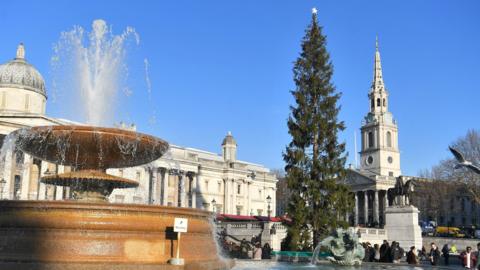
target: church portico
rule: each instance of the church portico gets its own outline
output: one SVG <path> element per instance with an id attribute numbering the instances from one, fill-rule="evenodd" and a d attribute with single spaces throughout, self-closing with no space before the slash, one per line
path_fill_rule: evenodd
<path id="1" fill-rule="evenodd" d="M 384 225 L 385 215 L 385 210 L 387 206 L 388 201 L 387 192 L 386 190 L 370 189 L 365 189 L 367 190 L 354 191 L 355 203 L 354 212 L 352 216 L 354 220 L 351 220 L 352 225 L 357 226 L 365 226 L 380 227 Z"/>

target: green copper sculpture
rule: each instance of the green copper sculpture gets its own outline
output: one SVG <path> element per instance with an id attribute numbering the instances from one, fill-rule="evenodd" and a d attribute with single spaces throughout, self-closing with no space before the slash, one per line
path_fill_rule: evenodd
<path id="1" fill-rule="evenodd" d="M 360 243 L 358 237 L 353 228 L 347 229 L 337 228 L 333 233 L 333 235 L 326 238 L 319 243 L 314 252 L 312 260 L 312 263 L 316 264 L 318 261 L 318 255 L 322 252 L 326 252 L 331 255 L 326 258 L 330 261 L 335 264 L 348 266 L 361 265 L 363 259 L 365 254 L 364 248 Z"/>

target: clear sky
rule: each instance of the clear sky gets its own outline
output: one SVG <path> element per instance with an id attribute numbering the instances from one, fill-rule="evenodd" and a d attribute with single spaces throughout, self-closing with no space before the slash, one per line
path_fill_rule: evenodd
<path id="1" fill-rule="evenodd" d="M 379 36 L 385 83 L 390 95 L 390 109 L 398 122 L 403 174 L 414 175 L 421 169 L 429 167 L 441 159 L 448 157 L 447 145 L 470 129 L 479 128 L 480 104 L 480 1 L 411 0 L 393 1 L 244 1 L 29 1 L 3 0 L 0 9 L 0 61 L 4 62 L 14 57 L 16 47 L 19 42 L 25 42 L 28 61 L 37 67 L 46 79 L 47 87 L 51 90 L 51 69 L 49 61 L 53 54 L 52 46 L 59 38 L 61 32 L 70 30 L 76 24 L 89 30 L 93 19 L 105 19 L 118 34 L 128 26 L 133 26 L 141 37 L 141 46 L 131 49 L 130 59 L 148 57 L 152 93 L 148 98 L 142 64 L 130 66 L 130 86 L 134 93 L 120 109 L 129 116 L 122 120 L 136 123 L 139 131 L 150 133 L 176 144 L 220 153 L 220 143 L 227 132 L 231 130 L 238 143 L 238 155 L 240 159 L 263 164 L 271 168 L 280 168 L 284 166 L 281 154 L 289 140 L 286 123 L 292 99 L 289 90 L 294 89 L 292 78 L 292 63 L 300 53 L 300 41 L 311 18 L 311 7 L 317 7 L 319 22 L 323 27 L 328 41 L 327 45 L 335 68 L 334 83 L 343 94 L 340 103 L 342 107 L 340 118 L 345 121 L 347 128 L 340 139 L 347 142 L 349 161 L 353 163 L 354 152 L 353 137 L 368 109 L 367 95 L 372 78 L 375 36 Z M 65 114 L 65 104 L 60 98 L 54 99 L 50 94 L 46 112 L 51 116 L 76 118 Z M 147 121 L 153 117 L 157 118 L 155 122 Z"/>

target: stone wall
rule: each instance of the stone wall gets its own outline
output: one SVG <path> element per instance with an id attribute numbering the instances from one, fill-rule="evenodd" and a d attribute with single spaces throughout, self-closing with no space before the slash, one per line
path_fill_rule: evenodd
<path id="1" fill-rule="evenodd" d="M 472 247 L 472 251 L 477 249 L 476 247 L 479 242 L 480 244 L 480 239 L 472 239 L 460 238 L 438 237 L 423 237 L 423 245 L 429 252 L 430 248 L 430 244 L 433 242 L 441 249 L 445 243 L 451 246 L 454 244 L 456 245 L 458 251 L 461 252 L 465 250 L 467 246 L 468 246 Z"/>
<path id="2" fill-rule="evenodd" d="M 281 250 L 281 244 L 282 240 L 286 237 L 287 233 L 287 229 L 282 223 L 278 222 L 263 223 L 261 222 L 223 222 L 218 224 L 217 225 L 217 231 L 224 231 L 228 235 L 232 236 L 239 240 L 246 239 L 244 240 L 250 241 L 253 236 L 257 236 L 261 234 L 262 243 L 269 243 L 271 247 L 275 252 Z M 228 241 L 235 241 L 229 238 Z M 271 229 L 274 227 L 274 230 Z"/>

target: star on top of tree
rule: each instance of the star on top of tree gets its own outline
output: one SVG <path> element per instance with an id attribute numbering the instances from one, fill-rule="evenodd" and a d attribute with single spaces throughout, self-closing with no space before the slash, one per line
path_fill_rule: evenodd
<path id="1" fill-rule="evenodd" d="M 317 10 L 314 6 L 312 9 L 312 14 L 317 14 Z"/>

